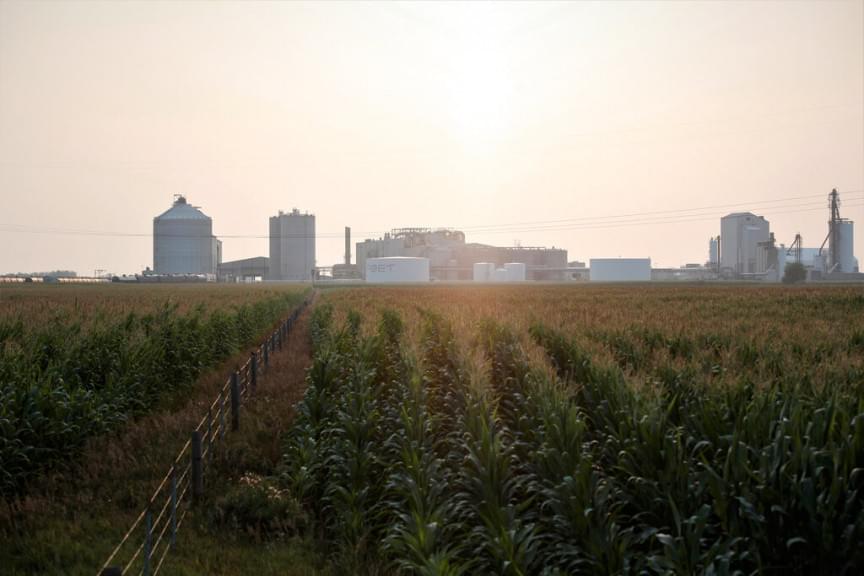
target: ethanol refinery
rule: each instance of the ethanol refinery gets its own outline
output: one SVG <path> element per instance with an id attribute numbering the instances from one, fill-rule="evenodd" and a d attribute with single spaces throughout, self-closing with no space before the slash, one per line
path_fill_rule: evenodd
<path id="1" fill-rule="evenodd" d="M 707 261 L 674 268 L 654 268 L 650 256 L 642 254 L 625 257 L 592 257 L 585 262 L 568 262 L 568 250 L 555 247 L 498 246 L 467 241 L 464 231 L 450 228 L 395 228 L 379 237 L 352 243 L 350 226 L 344 228 L 344 261 L 331 266 L 316 265 L 316 215 L 294 208 L 289 211 L 280 210 L 267 221 L 269 254 L 222 262 L 223 244 L 214 233 L 214 222 L 200 207 L 191 205 L 185 195 L 176 195 L 170 208 L 153 218 L 153 265 L 139 274 L 112 278 L 118 282 L 288 282 L 403 283 L 456 282 L 485 283 L 564 282 L 620 283 L 635 282 L 782 282 L 788 265 L 797 264 L 807 282 L 844 282 L 864 280 L 854 253 L 854 222 L 841 214 L 840 192 L 832 190 L 828 197 L 827 233 L 819 246 L 806 246 L 799 233 L 787 244 L 778 242 L 768 216 L 748 211 L 735 211 L 719 218 L 719 234 L 709 238 Z M 0 281 L 59 281 L 59 276 L 32 277 L 20 274 L 3 277 Z M 81 277 L 74 281 L 105 281 L 113 276 L 94 274 L 93 278 Z"/>

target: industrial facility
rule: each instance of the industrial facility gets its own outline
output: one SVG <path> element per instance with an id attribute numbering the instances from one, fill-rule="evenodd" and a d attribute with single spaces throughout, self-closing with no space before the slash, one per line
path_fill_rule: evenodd
<path id="1" fill-rule="evenodd" d="M 280 212 L 269 219 L 269 269 L 268 280 L 291 281 L 303 282 L 312 280 L 315 266 L 315 215 L 306 213 L 301 214 L 296 208 L 289 213 Z"/>
<path id="2" fill-rule="evenodd" d="M 314 214 L 302 213 L 296 208 L 269 218 L 269 255 L 222 262 L 222 244 L 213 234 L 213 220 L 179 194 L 175 198 L 172 207 L 153 219 L 153 267 L 138 275 L 114 278 L 123 282 L 221 281 L 236 282 L 284 281 L 301 282 L 316 280 L 380 283 L 411 283 L 435 281 L 489 283 L 534 281 L 603 282 L 691 281 L 745 280 L 775 282 L 782 280 L 787 264 L 801 263 L 809 281 L 852 281 L 864 280 L 853 252 L 854 223 L 840 214 L 840 196 L 836 189 L 829 194 L 828 233 L 820 247 L 805 247 L 799 233 L 788 247 L 777 242 L 766 217 L 745 211 L 731 213 L 720 218 L 720 234 L 709 239 L 707 262 L 675 268 L 651 268 L 651 258 L 591 258 L 588 266 L 578 261 L 568 263 L 566 249 L 516 246 L 506 247 L 466 242 L 463 231 L 445 228 L 397 228 L 381 237 L 356 243 L 356 263 L 352 263 L 351 227 L 345 227 L 344 261 L 330 267 L 316 268 L 316 232 Z"/>
<path id="3" fill-rule="evenodd" d="M 154 243 L 153 272 L 158 275 L 201 274 L 215 275 L 221 259 L 221 242 L 212 234 L 212 220 L 198 208 L 189 205 L 185 197 L 181 195 L 177 195 L 171 208 L 153 219 L 153 237 Z"/>
<path id="4" fill-rule="evenodd" d="M 566 250 L 555 248 L 517 247 L 499 247 L 476 243 L 466 243 L 464 232 L 450 229 L 402 228 L 395 229 L 378 239 L 368 239 L 356 244 L 357 267 L 365 277 L 367 259 L 398 256 L 428 258 L 430 265 L 430 278 L 439 281 L 474 281 L 474 263 L 491 263 L 496 270 L 504 268 L 506 264 L 522 264 L 525 268 L 525 280 L 555 281 L 564 279 L 568 268 Z"/>
<path id="5" fill-rule="evenodd" d="M 786 264 L 799 263 L 805 267 L 808 280 L 825 280 L 844 281 L 861 279 L 857 260 L 853 254 L 854 222 L 840 216 L 839 192 L 835 188 L 829 195 L 829 210 L 828 233 L 819 249 L 804 247 L 801 235 L 797 234 L 788 248 L 782 244 L 778 245 L 766 219 L 749 212 L 733 213 L 721 218 L 721 235 L 709 239 L 709 258 L 706 268 L 715 270 L 721 279 L 779 281 L 783 278 Z"/>

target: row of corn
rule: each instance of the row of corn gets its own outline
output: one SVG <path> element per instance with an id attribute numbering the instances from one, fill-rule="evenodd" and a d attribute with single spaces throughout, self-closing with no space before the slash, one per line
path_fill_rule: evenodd
<path id="1" fill-rule="evenodd" d="M 168 303 L 156 312 L 143 314 L 129 313 L 121 317 L 102 316 L 97 320 L 75 316 L 41 325 L 28 325 L 25 318 L 0 318 L 0 496 L 11 504 L 27 492 L 29 484 L 47 470 L 72 462 L 88 439 L 113 428 L 135 415 L 151 409 L 160 398 L 192 384 L 203 371 L 246 346 L 302 299 L 300 290 L 275 294 L 241 306 L 212 310 L 199 306 L 185 313 L 178 312 L 178 303 Z"/>
<path id="2" fill-rule="evenodd" d="M 311 328 L 315 353 L 305 396 L 287 442 L 281 481 L 310 513 L 309 535 L 325 547 L 338 573 L 451 575 L 462 574 L 857 574 L 864 566 L 864 389 L 852 383 L 832 388 L 800 382 L 793 386 L 758 387 L 745 382 L 723 387 L 695 386 L 684 378 L 671 378 L 652 388 L 631 385 L 620 366 L 596 363 L 574 338 L 540 324 L 532 326 L 529 339 L 546 353 L 552 372 L 526 352 L 526 337 L 497 322 L 485 322 L 466 340 L 444 318 L 423 311 L 421 330 L 411 339 L 398 313 L 386 310 L 377 321 L 351 312 L 340 326 L 327 303 L 315 310 Z"/>

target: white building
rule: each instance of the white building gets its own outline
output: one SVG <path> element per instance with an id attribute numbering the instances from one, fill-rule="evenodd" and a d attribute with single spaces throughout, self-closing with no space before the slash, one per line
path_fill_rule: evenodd
<path id="1" fill-rule="evenodd" d="M 770 238 L 769 222 L 763 217 L 747 212 L 731 213 L 721 219 L 720 262 L 720 273 L 732 276 L 738 276 L 746 274 L 761 274 L 767 271 L 766 264 L 768 260 L 762 253 L 767 249 Z"/>
<path id="2" fill-rule="evenodd" d="M 311 214 L 301 214 L 296 208 L 289 213 L 284 213 L 280 211 L 278 215 L 270 218 L 269 280 L 296 281 L 308 281 L 312 279 L 313 269 L 315 265 L 315 216 Z"/>
<path id="3" fill-rule="evenodd" d="M 589 267 L 589 281 L 594 282 L 646 282 L 651 280 L 651 258 L 599 258 L 590 260 Z"/>

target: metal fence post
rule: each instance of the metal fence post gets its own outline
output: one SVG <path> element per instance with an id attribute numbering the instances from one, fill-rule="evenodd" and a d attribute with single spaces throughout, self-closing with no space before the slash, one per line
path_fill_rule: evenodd
<path id="1" fill-rule="evenodd" d="M 176 466 L 172 466 L 171 473 L 171 500 L 170 509 L 171 507 L 170 516 L 171 528 L 170 547 L 173 548 L 176 544 L 177 522 L 177 479 Z"/>
<path id="2" fill-rule="evenodd" d="M 152 514 L 148 505 L 145 518 L 145 527 L 146 531 L 143 552 L 143 576 L 150 576 L 150 561 L 152 541 L 151 542 L 152 532 Z"/>
<path id="3" fill-rule="evenodd" d="M 191 445 L 192 453 L 191 471 L 192 475 L 191 479 L 193 498 L 195 501 L 199 501 L 203 495 L 202 457 L 201 435 L 200 431 L 197 430 L 192 433 L 192 441 Z"/>
<path id="4" fill-rule="evenodd" d="M 240 422 L 239 419 L 240 392 L 239 387 L 239 376 L 238 371 L 235 370 L 231 376 L 231 383 L 230 387 L 232 419 L 232 431 L 238 431 Z"/>
<path id="5" fill-rule="evenodd" d="M 257 356 L 256 352 L 252 352 L 251 357 L 250 367 L 251 375 L 250 381 L 251 385 L 251 391 L 254 393 L 257 386 Z"/>

